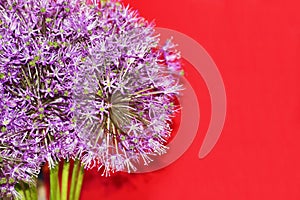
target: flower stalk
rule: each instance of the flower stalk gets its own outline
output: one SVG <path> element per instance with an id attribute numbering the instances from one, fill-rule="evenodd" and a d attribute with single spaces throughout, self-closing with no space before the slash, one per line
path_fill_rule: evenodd
<path id="1" fill-rule="evenodd" d="M 80 198 L 81 191 L 84 175 L 84 167 L 81 165 L 80 164 L 77 178 L 77 182 L 75 191 L 74 200 L 79 200 Z"/>
<path id="2" fill-rule="evenodd" d="M 59 178 L 59 164 L 56 165 L 52 168 L 50 170 L 50 200 L 60 200 L 60 195 Z"/>
<path id="3" fill-rule="evenodd" d="M 68 184 L 69 174 L 70 162 L 68 161 L 64 161 L 64 163 L 62 171 L 62 177 L 61 196 L 61 200 L 67 200 L 68 194 Z"/>
<path id="4" fill-rule="evenodd" d="M 36 184 L 29 187 L 30 193 L 30 198 L 28 199 L 33 200 L 38 200 L 38 198 L 37 185 Z"/>
<path id="5" fill-rule="evenodd" d="M 80 163 L 79 160 L 75 160 L 74 163 L 72 171 L 71 185 L 70 186 L 69 199 L 72 200 L 74 199 L 76 186 L 78 175 L 78 171 Z"/>
<path id="6" fill-rule="evenodd" d="M 24 200 L 36 200 L 38 199 L 37 186 L 36 184 L 32 184 L 30 185 L 26 183 L 22 182 L 20 183 L 15 186 L 16 190 L 17 191 L 19 195 L 19 199 Z"/>

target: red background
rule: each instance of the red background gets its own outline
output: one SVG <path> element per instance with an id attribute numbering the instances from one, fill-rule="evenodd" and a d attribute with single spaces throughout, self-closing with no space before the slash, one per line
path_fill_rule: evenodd
<path id="1" fill-rule="evenodd" d="M 119 199 L 174 200 L 184 199 L 193 200 L 263 200 L 267 199 L 280 200 L 300 200 L 300 194 L 300 140 L 300 91 L 299 82 L 300 62 L 298 58 L 300 54 L 300 18 L 298 1 L 283 0 L 187 0 L 183 1 L 161 0 L 126 0 L 134 9 L 138 9 L 140 14 L 149 20 L 155 19 L 157 26 L 173 29 L 189 35 L 200 43 L 212 57 L 220 70 L 226 87 L 228 106 L 226 121 L 221 137 L 214 149 L 206 158 L 199 160 L 198 153 L 208 126 L 210 115 L 210 101 L 208 92 L 200 75 L 196 74 L 192 67 L 185 63 L 188 78 L 193 86 L 198 90 L 201 113 L 201 120 L 199 132 L 193 143 L 185 154 L 178 160 L 168 167 L 156 172 L 145 174 L 116 174 L 109 178 L 102 177 L 94 172 L 88 172 L 85 177 L 82 194 L 82 200 L 96 200 L 100 199 L 111 200 Z"/>

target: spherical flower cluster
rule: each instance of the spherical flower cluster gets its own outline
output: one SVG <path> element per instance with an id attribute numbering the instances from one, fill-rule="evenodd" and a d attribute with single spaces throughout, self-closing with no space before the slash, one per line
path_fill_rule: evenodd
<path id="1" fill-rule="evenodd" d="M 129 172 L 135 170 L 134 163 L 142 159 L 146 165 L 151 159 L 148 154 L 163 154 L 166 150 L 164 144 L 170 136 L 172 116 L 177 109 L 173 102 L 181 89 L 179 79 L 181 70 L 179 60 L 180 56 L 171 41 L 167 41 L 166 46 L 158 47 L 159 38 L 154 34 L 154 26 L 142 18 L 134 11 L 117 3 L 107 3 L 98 11 L 99 16 L 95 17 L 94 26 L 102 29 L 93 39 L 88 49 L 89 53 L 85 65 L 81 66 L 75 79 L 77 83 L 74 88 L 74 98 L 76 126 L 79 137 L 87 143 L 88 153 L 83 156 L 83 161 L 88 168 L 95 167 L 104 168 L 103 174 L 107 175 L 112 171 L 118 171 L 125 170 Z"/>
<path id="2" fill-rule="evenodd" d="M 39 167 L 46 161 L 52 166 L 62 158 L 68 159 L 73 156 L 79 143 L 75 133 L 70 109 L 72 104 L 71 92 L 74 73 L 81 60 L 87 54 L 84 34 L 80 32 L 80 27 L 85 26 L 88 21 L 85 15 L 81 13 L 80 6 L 76 1 L 66 0 L 51 1 L 47 0 L 30 0 L 26 1 L 20 0 L 0 0 L 0 79 L 1 83 L 0 120 L 1 131 L 0 156 L 1 161 L 0 178 L 1 196 L 15 196 L 16 192 L 12 193 L 15 182 L 19 181 L 30 182 L 30 177 L 34 177 L 39 171 Z"/>
<path id="3" fill-rule="evenodd" d="M 149 155 L 166 153 L 164 144 L 170 137 L 172 117 L 178 108 L 173 103 L 182 88 L 179 81 L 181 71 L 179 60 L 180 56 L 171 41 L 167 41 L 166 46 L 158 47 L 159 39 L 155 34 L 153 25 L 142 18 L 135 12 L 115 1 L 94 1 L 90 6 L 78 0 L 0 0 L 0 148 L 0 197 L 19 197 L 14 188 L 17 183 L 24 182 L 29 184 L 33 183 L 43 163 L 48 162 L 51 168 L 62 159 L 78 159 L 88 168 L 104 169 L 104 175 L 109 175 L 110 172 L 126 170 L 130 172 L 135 169 L 134 163 L 142 159 L 146 165 L 151 159 Z"/>
<path id="4" fill-rule="evenodd" d="M 15 184 L 19 182 L 23 182 L 29 184 L 33 184 L 34 182 L 33 178 L 38 175 L 40 166 L 39 165 L 40 161 L 38 156 L 39 154 L 39 150 L 33 146 L 25 139 L 26 135 L 23 135 L 24 132 L 23 125 L 26 124 L 28 119 L 27 116 L 22 113 L 15 110 L 16 106 L 16 102 L 11 101 L 11 99 L 6 96 L 5 97 L 2 92 L 1 100 L 6 104 L 1 104 L 0 107 L 1 112 L 0 119 L 1 128 L 0 133 L 0 197 L 5 196 L 7 197 L 18 196 L 15 190 Z"/>

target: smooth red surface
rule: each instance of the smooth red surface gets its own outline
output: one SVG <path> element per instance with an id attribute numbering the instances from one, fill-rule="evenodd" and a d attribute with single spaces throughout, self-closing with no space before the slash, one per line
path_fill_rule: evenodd
<path id="1" fill-rule="evenodd" d="M 180 159 L 165 169 L 156 172 L 145 174 L 116 174 L 108 179 L 94 172 L 88 172 L 85 178 L 82 194 L 82 200 L 135 200 L 139 199 L 150 200 L 264 200 L 268 199 L 277 200 L 300 200 L 300 192 L 300 86 L 299 82 L 300 68 L 300 26 L 299 3 L 295 0 L 187 0 L 183 1 L 161 0 L 126 0 L 133 8 L 138 9 L 140 14 L 149 20 L 155 19 L 157 26 L 174 29 L 190 36 L 199 42 L 205 48 L 215 61 L 222 75 L 227 92 L 228 108 L 225 126 L 219 141 L 213 150 L 206 158 L 199 160 L 198 153 L 209 123 L 210 113 L 210 104 L 209 95 L 202 79 L 189 64 L 185 63 L 186 75 L 193 86 L 198 83 L 197 88 L 201 111 L 201 120 L 199 132 L 193 144 Z"/>

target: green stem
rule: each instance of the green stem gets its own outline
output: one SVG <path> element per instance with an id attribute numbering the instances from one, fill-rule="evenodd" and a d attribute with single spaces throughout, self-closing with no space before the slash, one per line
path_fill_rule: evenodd
<path id="1" fill-rule="evenodd" d="M 21 200 L 26 200 L 25 192 L 25 188 L 23 183 L 20 183 L 15 186 L 17 192 L 20 194 Z"/>
<path id="2" fill-rule="evenodd" d="M 30 189 L 28 188 L 26 188 L 25 193 L 26 199 L 28 199 L 28 200 L 32 198 L 30 198 L 31 196 Z"/>
<path id="3" fill-rule="evenodd" d="M 78 173 L 76 188 L 75 191 L 75 196 L 74 200 L 79 200 L 82 186 L 84 174 L 84 167 L 82 166 L 81 165 Z"/>
<path id="4" fill-rule="evenodd" d="M 26 198 L 24 190 L 21 190 L 17 192 L 21 195 L 21 200 L 26 200 Z"/>
<path id="5" fill-rule="evenodd" d="M 56 166 L 51 169 L 50 170 L 50 200 L 58 200 L 60 199 L 59 184 L 59 178 L 58 174 L 59 170 L 59 164 L 56 165 Z"/>
<path id="6" fill-rule="evenodd" d="M 25 199 L 28 200 L 30 199 L 30 193 L 29 186 L 26 184 L 22 182 L 21 185 L 22 188 L 24 193 Z"/>
<path id="7" fill-rule="evenodd" d="M 29 189 L 30 189 L 30 191 L 31 197 L 30 195 L 31 198 L 29 199 L 34 200 L 38 200 L 38 198 L 37 185 L 35 184 L 36 185 L 31 185 Z"/>
<path id="8" fill-rule="evenodd" d="M 61 195 L 61 200 L 67 200 L 68 188 L 68 181 L 69 173 L 70 163 L 68 161 L 64 161 L 64 164 L 62 174 L 62 180 Z"/>
<path id="9" fill-rule="evenodd" d="M 79 160 L 75 160 L 74 163 L 72 171 L 71 185 L 70 187 L 69 200 L 73 200 L 74 199 L 75 191 L 76 184 L 77 180 L 78 171 L 79 165 L 80 165 Z"/>

